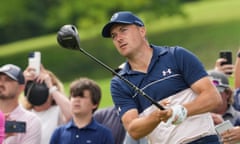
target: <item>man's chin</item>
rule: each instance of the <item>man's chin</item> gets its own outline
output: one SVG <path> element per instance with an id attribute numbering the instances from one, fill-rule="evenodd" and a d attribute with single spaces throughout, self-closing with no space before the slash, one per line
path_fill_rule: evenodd
<path id="1" fill-rule="evenodd" d="M 10 97 L 6 96 L 0 95 L 0 100 L 8 100 L 16 98 L 13 96 Z"/>

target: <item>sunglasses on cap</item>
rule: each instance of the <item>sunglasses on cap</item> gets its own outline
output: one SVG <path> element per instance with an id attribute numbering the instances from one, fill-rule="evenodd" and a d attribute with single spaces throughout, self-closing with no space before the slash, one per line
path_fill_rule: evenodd
<path id="1" fill-rule="evenodd" d="M 212 79 L 212 83 L 215 85 L 219 92 L 224 92 L 227 87 L 228 89 L 228 86 L 227 85 L 222 83 L 221 81 L 216 79 Z"/>
<path id="2" fill-rule="evenodd" d="M 215 86 L 220 86 L 222 84 L 221 81 L 213 79 L 212 82 Z"/>

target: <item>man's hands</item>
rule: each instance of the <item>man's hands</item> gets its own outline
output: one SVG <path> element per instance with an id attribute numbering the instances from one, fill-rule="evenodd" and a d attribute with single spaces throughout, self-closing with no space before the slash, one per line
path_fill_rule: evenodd
<path id="1" fill-rule="evenodd" d="M 215 113 L 211 113 L 212 118 L 215 126 L 216 125 L 217 125 L 223 122 L 224 120 L 220 114 Z"/>
<path id="2" fill-rule="evenodd" d="M 171 116 L 167 121 L 168 126 L 169 124 L 173 124 L 177 125 L 181 123 L 186 119 L 187 115 L 187 110 L 184 106 L 180 105 L 173 105 L 175 106 L 171 107 L 172 112 Z"/>
<path id="3" fill-rule="evenodd" d="M 169 108 L 170 109 L 162 110 L 158 110 L 152 113 L 152 114 L 156 116 L 156 119 L 157 117 L 159 122 L 161 122 L 162 121 L 167 123 L 167 125 L 174 124 L 176 125 L 181 123 L 186 119 L 187 115 L 187 110 L 184 106 L 180 105 L 175 105 Z"/>
<path id="4" fill-rule="evenodd" d="M 30 67 L 27 67 L 24 71 L 23 73 L 26 81 L 31 80 L 33 81 L 34 80 L 39 83 L 41 83 L 45 82 L 48 88 L 51 88 L 53 86 L 51 78 L 49 74 L 46 70 L 42 64 L 40 67 L 40 74 L 38 76 L 36 75 L 34 70 Z"/>
<path id="5" fill-rule="evenodd" d="M 240 127 L 238 126 L 236 127 L 235 127 L 226 131 L 221 134 L 222 142 L 225 144 L 237 144 L 235 143 L 240 142 Z"/>

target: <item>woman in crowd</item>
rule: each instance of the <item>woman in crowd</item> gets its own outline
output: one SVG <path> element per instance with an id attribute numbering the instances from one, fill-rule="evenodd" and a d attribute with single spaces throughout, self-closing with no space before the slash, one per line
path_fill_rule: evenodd
<path id="1" fill-rule="evenodd" d="M 40 71 L 40 75 L 35 75 L 34 71 L 31 67 L 27 67 L 24 72 L 24 74 L 26 81 L 32 81 L 36 84 L 39 84 L 40 86 L 44 84 L 47 88 L 48 91 L 47 96 L 44 96 L 44 92 L 41 93 L 42 97 L 36 96 L 40 93 L 37 93 L 30 89 L 27 82 L 26 87 L 28 87 L 27 91 L 25 88 L 25 99 L 24 103 L 23 103 L 26 109 L 30 110 L 38 115 L 41 120 L 42 124 L 42 139 L 40 143 L 45 144 L 49 143 L 50 139 L 50 137 L 55 129 L 56 128 L 61 124 L 67 123 L 71 118 L 70 106 L 70 102 L 68 98 L 65 96 L 64 91 L 63 85 L 56 75 L 55 75 L 50 71 L 46 69 L 45 69 L 43 65 L 41 65 Z M 42 101 L 44 97 L 47 99 L 43 101 L 45 102 L 39 103 L 39 101 Z"/>

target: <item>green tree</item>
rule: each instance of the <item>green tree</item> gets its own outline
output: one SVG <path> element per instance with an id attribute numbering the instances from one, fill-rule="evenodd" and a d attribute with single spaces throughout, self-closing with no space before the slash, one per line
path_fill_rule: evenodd
<path id="1" fill-rule="evenodd" d="M 76 25 L 80 28 L 88 28 L 107 21 L 112 14 L 117 11 L 124 10 L 132 11 L 135 13 L 144 13 L 148 16 L 145 17 L 151 20 L 153 18 L 160 18 L 167 15 L 183 14 L 181 8 L 181 3 L 188 1 L 186 0 L 130 0 L 132 1 L 126 0 L 104 0 L 106 1 L 98 0 L 66 0 L 68 1 L 61 0 L 42 0 L 38 1 L 28 0 L 9 0 L 5 1 L 2 1 L 0 7 L 0 29 L 1 33 L 0 38 L 0 44 L 8 42 L 26 38 L 56 32 L 62 24 L 70 23 Z"/>

